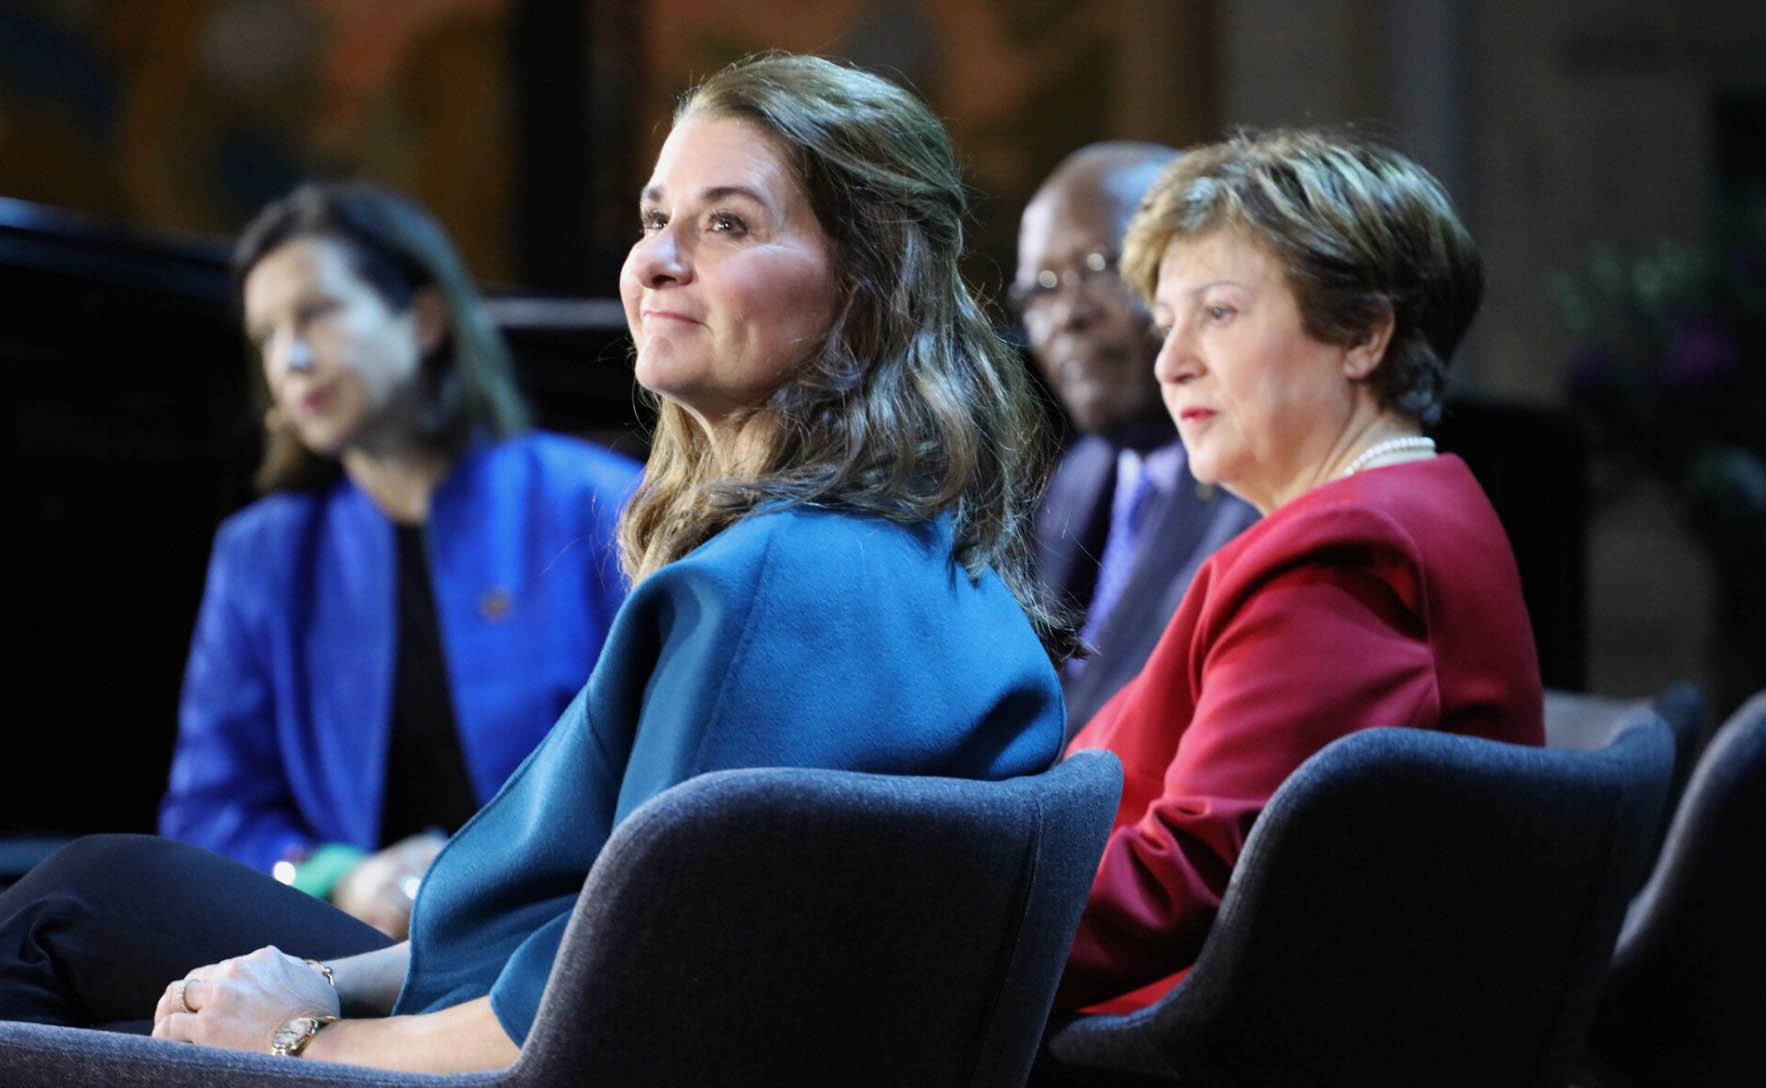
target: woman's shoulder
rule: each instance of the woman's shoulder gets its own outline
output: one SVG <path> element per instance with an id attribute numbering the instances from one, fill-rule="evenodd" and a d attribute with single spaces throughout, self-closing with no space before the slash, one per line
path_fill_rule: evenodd
<path id="1" fill-rule="evenodd" d="M 1330 561 L 1350 553 L 1365 553 L 1368 549 L 1411 551 L 1413 542 L 1403 520 L 1377 504 L 1368 504 L 1347 496 L 1335 496 L 1325 501 L 1308 501 L 1309 495 L 1258 520 L 1218 552 L 1216 566 L 1241 578 L 1256 578 L 1260 571 L 1284 568 L 1311 561 Z"/>
<path id="2" fill-rule="evenodd" d="M 272 492 L 259 498 L 224 519 L 216 531 L 210 557 L 211 592 L 224 585 L 231 597 L 268 595 L 272 600 L 290 591 L 312 553 L 310 544 L 336 516 L 336 508 L 355 493 L 342 482 L 318 491 L 293 490 Z"/>
<path id="3" fill-rule="evenodd" d="M 1459 457 L 1445 456 L 1378 469 L 1328 483 L 1307 493 L 1254 524 L 1217 553 L 1209 580 L 1223 590 L 1251 591 L 1266 581 L 1309 567 L 1351 568 L 1370 574 L 1407 593 L 1414 591 L 1434 568 L 1481 556 L 1496 560 L 1508 555 L 1508 543 L 1500 522 L 1472 475 Z"/>
<path id="4" fill-rule="evenodd" d="M 298 528 L 320 515 L 329 502 L 334 501 L 340 488 L 336 485 L 323 490 L 278 490 L 262 496 L 225 518 L 216 531 L 216 549 L 227 547 L 253 550 L 278 548 L 282 543 L 293 539 Z"/>
<path id="5" fill-rule="evenodd" d="M 512 530 L 523 525 L 549 525 L 564 533 L 594 532 L 604 536 L 613 533 L 619 512 L 638 485 L 641 468 L 635 461 L 593 443 L 557 434 L 529 431 L 503 440 L 479 442 L 465 452 L 432 498 L 432 521 L 471 534 Z"/>
<path id="6" fill-rule="evenodd" d="M 776 562 L 799 563 L 826 571 L 862 565 L 867 567 L 892 558 L 948 558 L 950 547 L 949 528 L 944 519 L 898 522 L 872 514 L 807 503 L 764 508 L 745 516 L 706 542 L 694 554 L 717 560 L 745 558 L 752 560 L 765 556 Z"/>
<path id="7" fill-rule="evenodd" d="M 1459 457 L 1443 455 L 1434 458 L 1371 470 L 1317 487 L 1252 526 L 1240 538 L 1250 550 L 1308 549 L 1350 544 L 1373 546 L 1384 543 L 1410 551 L 1421 541 L 1446 532 L 1500 528 L 1478 484 Z"/>
<path id="8" fill-rule="evenodd" d="M 684 592 L 699 597 L 711 592 L 726 598 L 767 597 L 770 607 L 833 606 L 850 599 L 855 589 L 883 576 L 906 588 L 910 571 L 949 563 L 949 530 L 939 521 L 900 524 L 881 517 L 806 504 L 781 505 L 745 515 L 683 557 L 661 568 L 638 587 L 641 599 Z"/>
<path id="9" fill-rule="evenodd" d="M 635 485 L 642 467 L 635 460 L 597 443 L 571 436 L 535 430 L 526 432 L 499 442 L 486 444 L 481 455 L 491 468 L 506 470 L 517 464 L 527 466 L 549 480 L 587 485 L 593 489 L 625 492 Z"/>

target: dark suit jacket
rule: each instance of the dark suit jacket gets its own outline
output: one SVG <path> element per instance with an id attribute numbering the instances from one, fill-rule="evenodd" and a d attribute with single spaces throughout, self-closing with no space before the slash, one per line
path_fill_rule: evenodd
<path id="1" fill-rule="evenodd" d="M 1142 667 L 1163 632 L 1201 562 L 1258 517 L 1254 508 L 1218 488 L 1205 498 L 1185 465 L 1175 495 L 1161 495 L 1153 501 L 1129 578 L 1116 607 L 1096 634 L 1097 652 L 1074 673 L 1062 672 L 1070 735 L 1078 730 Z M 1036 519 L 1036 573 L 1042 584 L 1063 600 L 1083 611 L 1091 601 L 1108 531 L 1116 477 L 1117 447 L 1095 435 L 1084 435 L 1068 449 L 1056 467 Z"/>

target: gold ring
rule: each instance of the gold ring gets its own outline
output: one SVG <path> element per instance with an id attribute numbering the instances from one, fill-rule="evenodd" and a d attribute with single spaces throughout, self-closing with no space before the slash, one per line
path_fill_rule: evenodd
<path id="1" fill-rule="evenodd" d="M 194 1014 L 198 1011 L 189 1004 L 187 994 L 188 983 L 194 979 L 188 977 L 180 981 L 178 995 L 179 999 L 179 1003 L 186 1013 Z"/>

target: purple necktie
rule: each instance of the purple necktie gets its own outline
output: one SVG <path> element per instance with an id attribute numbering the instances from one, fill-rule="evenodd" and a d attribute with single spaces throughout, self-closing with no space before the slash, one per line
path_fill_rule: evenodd
<path id="1" fill-rule="evenodd" d="M 1124 451 L 1119 461 L 1117 492 L 1113 497 L 1110 528 L 1101 559 L 1094 593 L 1080 634 L 1083 641 L 1095 647 L 1098 635 L 1120 598 L 1133 568 L 1139 537 L 1144 526 L 1149 505 L 1158 490 L 1144 461 L 1131 451 Z"/>

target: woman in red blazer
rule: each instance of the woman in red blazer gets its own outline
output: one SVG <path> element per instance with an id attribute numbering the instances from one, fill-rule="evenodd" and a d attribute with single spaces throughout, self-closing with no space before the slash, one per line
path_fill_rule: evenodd
<path id="1" fill-rule="evenodd" d="M 1438 419 L 1446 367 L 1482 296 L 1481 259 L 1438 182 L 1405 156 L 1338 134 L 1309 130 L 1245 135 L 1183 155 L 1148 193 L 1124 240 L 1123 277 L 1150 303 L 1162 342 L 1154 369 L 1197 478 L 1242 496 L 1265 516 L 1202 566 L 1143 671 L 1075 735 L 1069 747 L 1114 750 L 1125 766 L 1123 798 L 1070 956 L 1059 1004 L 1126 1012 L 1156 1000 L 1195 960 L 1253 821 L 1283 778 L 1329 741 L 1361 728 L 1405 724 L 1534 745 L 1543 742 L 1541 681 L 1516 567 L 1500 522 L 1463 462 L 1437 453 L 1423 431 Z"/>

